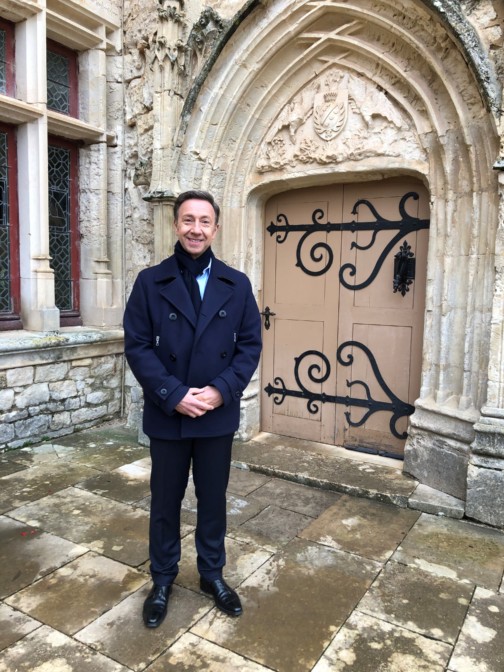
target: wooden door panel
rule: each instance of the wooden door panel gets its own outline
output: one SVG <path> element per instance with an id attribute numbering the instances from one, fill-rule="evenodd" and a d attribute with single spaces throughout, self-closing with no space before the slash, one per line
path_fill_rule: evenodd
<path id="1" fill-rule="evenodd" d="M 366 449 L 372 447 L 381 452 L 401 454 L 405 440 L 397 437 L 407 430 L 407 416 L 391 419 L 397 412 L 411 413 L 420 388 L 428 231 L 421 228 L 428 219 L 428 193 L 419 182 L 410 178 L 395 178 L 376 182 L 327 186 L 292 191 L 269 200 L 266 209 L 266 228 L 273 222 L 281 225 L 265 233 L 264 305 L 276 313 L 271 330 L 264 333 L 263 380 L 270 391 L 263 395 L 262 413 L 264 430 L 283 434 Z M 395 256 L 402 247 L 416 260 L 415 278 L 409 286 L 399 282 L 399 291 L 394 291 Z M 285 393 L 275 396 L 271 392 L 275 377 L 281 379 Z M 372 413 L 366 406 L 366 395 L 381 406 Z M 353 354 L 352 365 L 344 366 L 345 354 Z M 347 388 L 346 380 L 363 382 Z M 382 378 L 381 384 L 377 379 L 371 360 Z M 412 198 L 408 192 L 415 192 L 420 198 Z"/>

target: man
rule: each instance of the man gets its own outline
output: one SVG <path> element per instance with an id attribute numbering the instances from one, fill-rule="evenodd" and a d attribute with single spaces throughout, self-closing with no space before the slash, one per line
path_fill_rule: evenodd
<path id="1" fill-rule="evenodd" d="M 261 328 L 259 312 L 248 278 L 213 256 L 211 245 L 219 230 L 219 207 L 210 193 L 189 190 L 178 197 L 174 206 L 174 225 L 177 238 L 174 254 L 158 265 L 140 272 L 133 287 L 124 316 L 125 350 L 127 360 L 144 393 L 143 430 L 149 436 L 152 462 L 150 531 L 149 548 L 153 586 L 143 606 L 144 624 L 150 628 L 159 627 L 166 614 L 171 586 L 177 574 L 180 557 L 180 512 L 191 464 L 197 500 L 197 523 L 195 538 L 201 590 L 213 596 L 216 606 L 231 617 L 242 614 L 240 599 L 224 580 L 222 573 L 225 564 L 226 492 L 229 477 L 233 436 L 239 425 L 240 399 L 258 364 L 261 348 Z"/>

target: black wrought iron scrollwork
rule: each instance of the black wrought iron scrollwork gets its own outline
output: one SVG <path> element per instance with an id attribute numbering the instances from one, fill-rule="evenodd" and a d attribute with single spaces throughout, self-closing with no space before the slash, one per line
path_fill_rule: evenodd
<path id="1" fill-rule="evenodd" d="M 368 384 L 360 380 L 346 382 L 349 389 L 360 385 L 365 393 L 365 397 L 340 396 L 314 392 L 301 381 L 300 368 L 308 357 L 312 363 L 308 365 L 307 374 L 309 382 L 322 383 L 329 379 L 331 372 L 330 360 L 321 352 L 317 350 L 308 350 L 295 359 L 294 376 L 299 389 L 288 389 L 282 378 L 278 377 L 274 379 L 275 386 L 268 384 L 264 390 L 269 396 L 274 395 L 273 400 L 276 405 L 281 405 L 287 396 L 307 399 L 307 410 L 312 414 L 316 414 L 319 410 L 319 403 L 343 404 L 348 407 L 365 407 L 366 411 L 358 421 L 352 420 L 350 411 L 343 413 L 349 425 L 353 427 L 358 427 L 363 425 L 371 415 L 380 411 L 392 413 L 389 423 L 390 433 L 398 439 L 407 439 L 407 432 L 400 433 L 397 429 L 397 422 L 403 417 L 411 415 L 414 411 L 414 407 L 410 404 L 401 400 L 392 391 L 386 383 L 379 369 L 375 358 L 367 346 L 357 341 L 348 341 L 341 344 L 337 350 L 336 357 L 337 362 L 343 366 L 351 366 L 354 360 L 353 348 L 360 349 L 367 357 L 377 382 L 390 401 L 380 401 L 373 398 Z M 349 351 L 343 359 L 343 352 L 348 349 Z M 313 358 L 319 361 L 313 362 Z"/>
<path id="2" fill-rule="evenodd" d="M 317 276 L 325 274 L 332 266 L 334 259 L 334 252 L 328 243 L 321 241 L 314 243 L 309 254 L 312 261 L 322 265 L 315 270 L 307 268 L 302 259 L 302 249 L 307 239 L 313 234 L 317 232 L 348 231 L 354 233 L 364 231 L 372 231 L 371 241 L 363 246 L 355 241 L 351 242 L 351 249 L 368 250 L 375 244 L 378 232 L 398 230 L 397 234 L 389 241 L 380 255 L 369 277 L 361 283 L 352 284 L 343 276 L 354 277 L 357 271 L 355 265 L 350 263 L 345 264 L 340 268 L 339 277 L 341 284 L 348 289 L 356 291 L 369 286 L 377 276 L 386 258 L 394 247 L 407 235 L 415 231 L 429 228 L 431 221 L 411 216 L 406 211 L 405 204 L 410 199 L 418 200 L 418 193 L 411 191 L 403 195 L 398 207 L 401 220 L 389 220 L 381 216 L 373 204 L 368 199 L 360 199 L 353 205 L 352 214 L 356 215 L 360 206 L 365 205 L 374 217 L 375 221 L 355 221 L 339 223 L 323 222 L 325 212 L 320 208 L 313 211 L 312 216 L 312 222 L 307 224 L 290 224 L 286 215 L 281 213 L 276 217 L 277 224 L 271 222 L 267 229 L 271 236 L 276 233 L 276 242 L 282 244 L 291 233 L 304 232 L 298 243 L 296 251 L 296 265 L 308 275 Z M 327 256 L 324 263 L 324 251 Z"/>

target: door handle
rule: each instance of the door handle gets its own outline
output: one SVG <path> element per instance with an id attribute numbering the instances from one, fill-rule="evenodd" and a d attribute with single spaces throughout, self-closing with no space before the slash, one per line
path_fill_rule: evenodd
<path id="1" fill-rule="evenodd" d="M 409 287 L 415 279 L 416 264 L 415 255 L 411 250 L 411 246 L 405 240 L 399 251 L 395 256 L 394 261 L 394 268 L 393 289 L 394 293 L 399 292 L 404 296 L 409 291 Z"/>
<path id="2" fill-rule="evenodd" d="M 266 306 L 264 310 L 260 314 L 265 317 L 264 323 L 265 329 L 269 331 L 270 325 L 270 317 L 273 317 L 277 314 L 270 310 L 269 306 Z"/>

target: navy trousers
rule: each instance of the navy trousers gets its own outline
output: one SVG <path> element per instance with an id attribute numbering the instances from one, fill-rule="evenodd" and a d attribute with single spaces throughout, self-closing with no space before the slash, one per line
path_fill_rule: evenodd
<path id="1" fill-rule="evenodd" d="M 198 571 L 203 578 L 210 581 L 221 577 L 226 560 L 225 549 L 226 517 L 226 491 L 229 479 L 233 434 L 219 437 L 170 440 L 150 439 L 150 449 L 152 462 L 151 479 L 151 500 L 149 550 L 153 583 L 160 585 L 170 585 L 176 577 L 181 554 L 180 525 L 181 506 L 188 481 L 191 465 L 197 500 L 197 525 L 195 535 Z"/>

